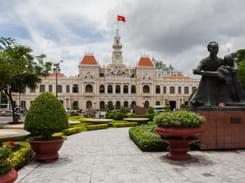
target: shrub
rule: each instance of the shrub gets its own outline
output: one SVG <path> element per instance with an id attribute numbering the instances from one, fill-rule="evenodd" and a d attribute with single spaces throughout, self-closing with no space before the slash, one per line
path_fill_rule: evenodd
<path id="1" fill-rule="evenodd" d="M 116 112 L 115 114 L 114 112 L 114 116 L 113 119 L 116 120 L 122 120 L 126 115 L 125 114 L 120 112 Z"/>
<path id="2" fill-rule="evenodd" d="M 26 143 L 28 145 L 23 146 L 18 150 L 12 153 L 11 154 L 8 159 L 9 163 L 10 161 L 11 167 L 13 167 L 17 170 L 18 170 L 23 167 L 27 164 L 33 159 L 33 155 L 30 145 Z"/>
<path id="3" fill-rule="evenodd" d="M 66 136 L 81 132 L 83 130 L 82 127 L 73 127 L 71 128 L 70 128 L 63 130 L 64 135 L 66 135 Z"/>
<path id="4" fill-rule="evenodd" d="M 149 114 L 153 114 L 154 112 L 154 108 L 152 107 L 150 107 L 147 112 Z"/>
<path id="5" fill-rule="evenodd" d="M 113 122 L 111 123 L 113 127 L 117 128 L 124 127 L 131 127 L 136 126 L 139 124 L 136 122 Z"/>
<path id="6" fill-rule="evenodd" d="M 106 118 L 113 119 L 114 117 L 114 112 L 107 112 L 106 114 Z"/>
<path id="7" fill-rule="evenodd" d="M 59 100 L 54 96 L 50 93 L 46 92 L 37 97 L 32 104 L 29 111 L 26 116 L 25 121 L 24 128 L 31 133 L 31 136 L 42 139 L 48 139 L 52 138 L 52 134 L 56 132 L 59 132 L 68 127 L 68 123 L 65 110 Z"/>
<path id="8" fill-rule="evenodd" d="M 0 148 L 0 176 L 4 175 L 9 171 L 10 171 L 12 167 L 11 168 L 11 164 L 7 159 L 9 156 L 11 152 L 11 148 L 7 145 L 5 144 L 1 147 Z"/>
<path id="9" fill-rule="evenodd" d="M 138 127 L 130 128 L 129 131 L 129 135 L 130 137 L 133 141 L 141 150 L 146 151 L 159 151 L 166 150 L 167 144 L 161 140 L 160 136 L 158 134 L 154 133 L 153 128 L 152 126 L 148 127 L 146 126 L 144 127 Z"/>
<path id="10" fill-rule="evenodd" d="M 154 123 L 155 121 L 158 126 L 169 128 L 173 127 L 176 128 L 187 128 L 196 127 L 200 127 L 201 125 L 204 121 L 205 120 L 204 117 L 203 117 L 198 114 L 186 111 L 180 111 L 178 112 L 169 112 L 161 113 L 155 116 L 154 119 Z"/>
<path id="11" fill-rule="evenodd" d="M 108 124 L 100 124 L 96 125 L 87 125 L 87 129 L 89 130 L 93 130 L 104 129 L 108 128 Z"/>

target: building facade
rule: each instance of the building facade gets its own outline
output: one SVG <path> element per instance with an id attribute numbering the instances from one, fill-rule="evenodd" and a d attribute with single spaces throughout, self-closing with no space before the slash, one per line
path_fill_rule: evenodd
<path id="1" fill-rule="evenodd" d="M 63 104 L 66 109 L 80 109 L 84 110 L 88 109 L 105 110 L 109 101 L 111 101 L 116 109 L 120 109 L 121 106 L 128 108 L 135 106 L 142 106 L 146 108 L 150 106 L 160 105 L 164 106 L 169 105 L 173 108 L 179 109 L 181 105 L 185 105 L 193 91 L 197 88 L 199 81 L 183 75 L 182 73 L 174 71 L 173 66 L 168 68 L 163 64 L 152 59 L 146 56 L 141 57 L 135 67 L 127 67 L 123 62 L 122 46 L 118 30 L 117 29 L 114 39 L 112 55 L 112 63 L 104 67 L 99 65 L 95 57 L 91 54 L 86 54 L 81 60 L 79 64 L 79 72 L 78 76 L 68 77 L 61 73 L 56 74 L 54 72 L 47 77 L 42 79 L 42 81 L 34 91 L 27 88 L 24 94 L 15 94 L 14 97 L 16 104 L 28 109 L 30 106 L 32 101 L 41 93 L 45 91 L 56 93 L 58 98 Z"/>

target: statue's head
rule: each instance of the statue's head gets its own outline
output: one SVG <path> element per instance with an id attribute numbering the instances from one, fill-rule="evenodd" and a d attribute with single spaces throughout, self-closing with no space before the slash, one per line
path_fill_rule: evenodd
<path id="1" fill-rule="evenodd" d="M 218 43 L 214 41 L 210 42 L 209 42 L 207 46 L 207 48 L 210 53 L 210 55 L 215 56 L 217 55 L 219 48 Z"/>

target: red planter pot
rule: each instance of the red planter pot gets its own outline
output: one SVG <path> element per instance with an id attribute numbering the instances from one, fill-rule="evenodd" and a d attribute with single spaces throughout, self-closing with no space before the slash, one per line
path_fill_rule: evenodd
<path id="1" fill-rule="evenodd" d="M 17 178 L 17 171 L 15 169 L 11 169 L 8 173 L 3 176 L 0 176 L 0 183 L 13 183 Z"/>
<path id="2" fill-rule="evenodd" d="M 165 142 L 169 144 L 168 150 L 169 148 L 169 154 L 168 152 L 167 157 L 168 159 L 177 160 L 187 160 L 191 159 L 191 155 L 189 154 L 188 153 L 189 149 L 189 145 L 192 141 L 197 139 L 197 138 L 203 131 L 203 129 L 201 128 L 168 128 L 158 127 L 154 130 L 164 139 Z"/>
<path id="3" fill-rule="evenodd" d="M 35 158 L 38 161 L 42 161 L 49 162 L 57 160 L 59 156 L 58 153 L 59 149 L 62 147 L 64 140 L 65 139 L 50 140 L 44 141 L 46 140 L 42 140 L 28 139 L 29 144 L 30 143 L 32 150 L 36 153 Z"/>

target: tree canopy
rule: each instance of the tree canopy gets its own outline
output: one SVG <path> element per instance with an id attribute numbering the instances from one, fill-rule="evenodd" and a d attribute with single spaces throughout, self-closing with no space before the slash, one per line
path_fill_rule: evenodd
<path id="1" fill-rule="evenodd" d="M 243 88 L 245 91 L 245 49 L 240 49 L 238 50 L 234 53 L 233 54 L 236 60 L 237 60 L 238 66 L 238 76 L 241 82 Z"/>
<path id="2" fill-rule="evenodd" d="M 1 77 L 0 84 L 0 91 L 3 91 L 8 97 L 11 103 L 13 111 L 13 121 L 16 122 L 17 120 L 15 116 L 15 108 L 14 103 L 12 97 L 13 92 L 19 93 L 23 93 L 27 87 L 34 89 L 41 80 L 40 76 L 46 76 L 51 69 L 52 64 L 49 62 L 44 62 L 45 55 L 33 56 L 31 48 L 21 45 L 16 44 L 15 40 L 9 38 L 5 38 L 1 37 L 0 40 L 0 79 Z"/>

